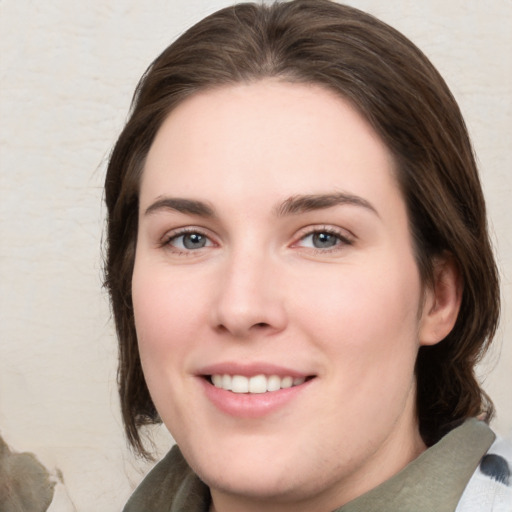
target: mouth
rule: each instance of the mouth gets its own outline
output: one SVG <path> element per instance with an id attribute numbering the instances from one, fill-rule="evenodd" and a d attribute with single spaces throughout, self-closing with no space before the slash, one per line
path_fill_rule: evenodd
<path id="1" fill-rule="evenodd" d="M 299 386 L 314 378 L 314 376 L 296 377 L 290 375 L 286 376 L 258 374 L 259 375 L 249 376 L 233 374 L 217 374 L 205 375 L 204 378 L 212 385 L 216 388 L 231 392 L 237 394 L 261 394 L 270 393 Z"/>
<path id="2" fill-rule="evenodd" d="M 258 362 L 242 364 L 231 362 L 224 362 L 204 367 L 196 374 L 202 384 L 205 395 L 214 406 L 224 414 L 234 418 L 254 419 L 266 417 L 270 414 L 276 413 L 284 408 L 303 403 L 299 397 L 304 396 L 312 383 L 319 376 L 298 370 L 263 362 Z"/>

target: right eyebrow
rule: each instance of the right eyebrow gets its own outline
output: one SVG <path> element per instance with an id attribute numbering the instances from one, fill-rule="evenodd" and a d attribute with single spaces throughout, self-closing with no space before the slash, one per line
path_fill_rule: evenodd
<path id="1" fill-rule="evenodd" d="M 201 201 L 182 198 L 164 197 L 157 200 L 146 209 L 144 214 L 149 215 L 162 210 L 173 210 L 182 213 L 212 218 L 216 216 L 213 208 L 206 203 Z"/>

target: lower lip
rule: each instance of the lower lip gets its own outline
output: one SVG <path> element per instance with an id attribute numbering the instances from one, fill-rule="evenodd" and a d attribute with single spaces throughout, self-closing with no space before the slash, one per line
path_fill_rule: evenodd
<path id="1" fill-rule="evenodd" d="M 276 391 L 263 393 L 235 393 L 216 387 L 207 380 L 201 377 L 203 388 L 207 397 L 219 410 L 228 415 L 243 418 L 258 418 L 273 413 L 284 407 L 301 394 L 311 383 L 313 379 L 308 380 L 302 384 L 288 388 Z"/>

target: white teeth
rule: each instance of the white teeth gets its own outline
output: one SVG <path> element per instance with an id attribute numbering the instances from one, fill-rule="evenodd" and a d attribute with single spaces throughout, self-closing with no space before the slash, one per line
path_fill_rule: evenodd
<path id="1" fill-rule="evenodd" d="M 232 379 L 230 375 L 224 374 L 226 375 L 222 375 L 222 380 L 221 387 L 226 390 L 231 390 L 232 388 Z"/>
<path id="2" fill-rule="evenodd" d="M 276 375 L 272 375 L 268 376 L 261 374 L 252 377 L 248 377 L 240 375 L 219 374 L 211 375 L 211 381 L 215 387 L 234 392 L 235 393 L 256 393 L 254 394 L 276 391 L 299 385 L 305 382 L 305 377 L 300 377 L 294 378 L 290 376 L 280 377 Z"/>
<path id="3" fill-rule="evenodd" d="M 249 380 L 249 392 L 252 393 L 265 393 L 267 390 L 267 380 L 265 376 L 266 375 L 256 375 L 258 376 L 251 377 Z"/>
<path id="4" fill-rule="evenodd" d="M 281 380 L 278 376 L 274 375 L 272 375 L 268 377 L 267 382 L 267 391 L 276 391 L 280 389 L 281 387 Z"/>
<path id="5" fill-rule="evenodd" d="M 231 390 L 235 393 L 248 393 L 249 391 L 249 380 L 247 377 L 238 375 L 234 375 L 231 380 Z"/>
<path id="6" fill-rule="evenodd" d="M 293 378 L 291 377 L 284 377 L 281 381 L 281 388 L 289 388 L 293 386 Z"/>
<path id="7" fill-rule="evenodd" d="M 213 383 L 215 387 L 221 388 L 223 387 L 222 382 L 223 384 L 223 377 L 224 376 L 216 374 L 218 375 L 212 375 L 212 383 Z"/>

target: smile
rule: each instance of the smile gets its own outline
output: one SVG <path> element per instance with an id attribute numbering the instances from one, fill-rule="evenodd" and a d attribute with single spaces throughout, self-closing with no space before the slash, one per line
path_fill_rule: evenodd
<path id="1" fill-rule="evenodd" d="M 266 363 L 257 363 L 242 365 L 230 362 L 226 362 L 202 368 L 197 375 L 207 398 L 220 412 L 232 417 L 250 419 L 262 418 L 291 405 L 310 388 L 317 375 L 304 373 L 296 370 Z"/>
<path id="2" fill-rule="evenodd" d="M 210 382 L 217 388 L 241 394 L 260 394 L 278 391 L 282 389 L 286 389 L 303 384 L 307 379 L 304 377 L 297 377 L 287 376 L 281 377 L 277 375 L 267 375 L 261 374 L 250 377 L 240 375 L 218 374 L 210 375 Z"/>

